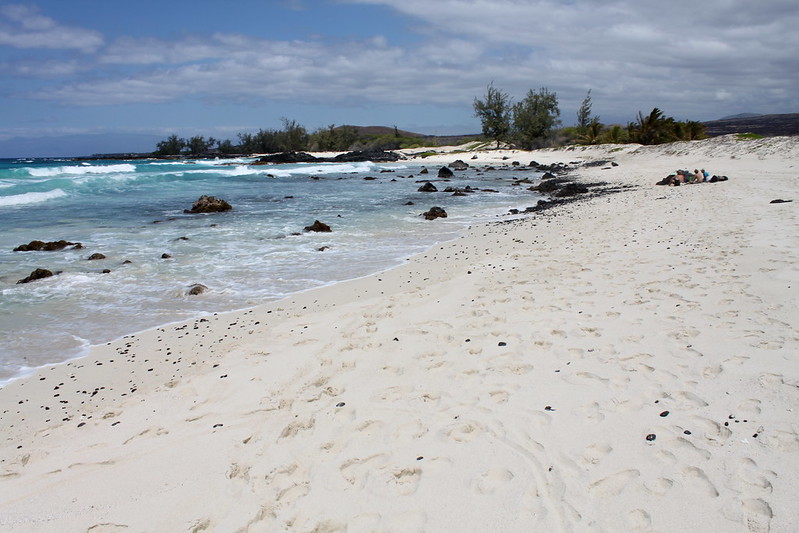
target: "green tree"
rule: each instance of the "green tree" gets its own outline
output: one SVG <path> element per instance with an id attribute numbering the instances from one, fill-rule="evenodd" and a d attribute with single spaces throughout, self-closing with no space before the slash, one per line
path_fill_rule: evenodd
<path id="1" fill-rule="evenodd" d="M 524 148 L 529 149 L 542 146 L 550 138 L 553 128 L 560 124 L 560 112 L 556 92 L 551 92 L 546 88 L 541 88 L 537 93 L 530 89 L 524 99 L 512 107 L 514 139 Z"/>
<path id="2" fill-rule="evenodd" d="M 230 139 L 226 139 L 223 141 L 218 141 L 218 149 L 220 153 L 225 154 L 234 154 L 240 152 L 232 143 Z"/>
<path id="3" fill-rule="evenodd" d="M 591 145 L 600 143 L 600 135 L 602 131 L 602 125 L 600 122 L 598 117 L 593 117 L 589 123 L 580 130 L 583 132 L 578 135 L 579 141 L 584 144 L 589 144 Z"/>
<path id="4" fill-rule="evenodd" d="M 195 136 L 188 140 L 186 145 L 191 155 L 199 155 L 208 152 L 211 147 L 215 144 L 216 140 L 212 137 L 207 140 L 201 136 Z"/>
<path id="5" fill-rule="evenodd" d="M 173 134 L 163 141 L 158 142 L 156 150 L 154 155 L 162 156 L 179 155 L 186 146 L 186 140 L 178 137 L 177 135 Z"/>
<path id="6" fill-rule="evenodd" d="M 237 134 L 239 139 L 239 143 L 238 147 L 240 152 L 244 154 L 256 153 L 254 139 L 254 135 L 250 133 L 242 132 Z"/>
<path id="7" fill-rule="evenodd" d="M 309 137 L 306 129 L 295 121 L 282 116 L 283 130 L 278 134 L 279 139 L 278 143 L 280 151 L 299 151 L 308 149 L 308 143 Z"/>
<path id="8" fill-rule="evenodd" d="M 475 97 L 473 104 L 475 115 L 481 122 L 483 135 L 497 142 L 497 147 L 499 147 L 501 141 L 507 140 L 511 129 L 511 124 L 510 120 L 511 112 L 511 101 L 508 94 L 494 87 L 493 82 L 488 85 L 486 94 L 483 101 Z"/>
<path id="9" fill-rule="evenodd" d="M 592 117 L 592 110 L 591 89 L 589 89 L 577 113 L 577 127 L 581 132 L 585 132 L 585 131 L 593 121 L 599 122 L 599 117 Z"/>
<path id="10" fill-rule="evenodd" d="M 675 140 L 685 141 L 702 139 L 706 137 L 705 133 L 706 129 L 705 125 L 697 121 L 685 121 L 683 122 L 676 122 L 674 125 Z"/>
<path id="11" fill-rule="evenodd" d="M 651 145 L 665 142 L 667 133 L 667 128 L 668 121 L 661 110 L 654 107 L 648 116 L 644 116 L 641 111 L 638 112 L 637 121 L 628 125 L 628 133 L 631 141 L 646 145 Z"/>
<path id="12" fill-rule="evenodd" d="M 605 131 L 602 136 L 602 142 L 616 144 L 620 144 L 624 143 L 628 141 L 627 133 L 621 125 L 615 124 Z"/>

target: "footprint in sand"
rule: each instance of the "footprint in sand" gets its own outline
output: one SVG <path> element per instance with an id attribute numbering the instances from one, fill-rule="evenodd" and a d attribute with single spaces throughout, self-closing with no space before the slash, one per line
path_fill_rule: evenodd
<path id="1" fill-rule="evenodd" d="M 767 476 L 771 476 L 772 478 L 776 478 L 776 473 L 769 471 L 762 471 L 754 460 L 748 458 L 744 458 L 739 461 L 739 465 L 736 472 L 737 478 L 740 482 L 730 487 L 736 490 L 743 488 L 743 492 L 751 496 L 753 495 L 764 496 L 771 494 L 773 490 L 773 485 Z"/>
<path id="2" fill-rule="evenodd" d="M 592 402 L 585 405 L 580 408 L 576 409 L 576 413 L 582 416 L 586 421 L 595 423 L 600 422 L 605 419 L 605 415 L 603 410 L 598 402 Z"/>
<path id="3" fill-rule="evenodd" d="M 226 473 L 226 477 L 231 480 L 238 479 L 245 481 L 249 481 L 249 475 L 250 467 L 241 465 L 237 463 L 233 463 Z"/>
<path id="4" fill-rule="evenodd" d="M 483 433 L 483 429 L 482 425 L 476 422 L 465 422 L 460 425 L 446 432 L 445 435 L 457 442 L 470 442 L 477 438 L 481 434 Z"/>
<path id="5" fill-rule="evenodd" d="M 726 427 L 712 420 L 702 417 L 694 416 L 690 418 L 694 424 L 699 426 L 703 431 L 702 436 L 713 444 L 720 445 L 732 435 L 731 431 Z"/>
<path id="6" fill-rule="evenodd" d="M 769 448 L 780 451 L 793 452 L 799 450 L 799 437 L 796 433 L 792 431 L 773 430 L 766 433 L 764 441 Z"/>
<path id="7" fill-rule="evenodd" d="M 487 471 L 477 478 L 472 484 L 475 491 L 480 494 L 492 494 L 510 482 L 514 477 L 513 473 L 509 470 L 504 468 L 494 468 Z"/>
<path id="8" fill-rule="evenodd" d="M 596 383 L 604 386 L 608 386 L 610 380 L 606 378 L 601 377 L 591 372 L 576 372 L 576 377 L 583 379 L 587 381 L 592 381 Z"/>
<path id="9" fill-rule="evenodd" d="M 411 441 L 420 438 L 428 432 L 429 428 L 417 420 L 415 421 L 407 422 L 400 425 L 393 431 L 392 436 L 393 439 L 399 441 Z"/>
<path id="10" fill-rule="evenodd" d="M 773 516 L 773 512 L 769 504 L 765 501 L 761 499 L 746 499 L 741 501 L 744 523 L 750 532 L 757 533 L 766 533 L 770 531 L 770 521 Z"/>
<path id="11" fill-rule="evenodd" d="M 421 479 L 422 471 L 418 468 L 403 468 L 392 472 L 391 482 L 396 488 L 398 493 L 402 495 L 409 495 L 415 493 Z"/>
<path id="12" fill-rule="evenodd" d="M 704 400 L 695 394 L 688 391 L 680 391 L 671 395 L 671 398 L 676 401 L 678 407 L 682 409 L 699 408 L 707 407 L 709 404 Z"/>
<path id="13" fill-rule="evenodd" d="M 704 367 L 701 372 L 702 377 L 707 378 L 715 378 L 723 372 L 723 365 L 715 365 L 713 366 Z"/>
<path id="14" fill-rule="evenodd" d="M 781 385 L 785 384 L 785 380 L 783 375 L 779 374 L 767 373 L 762 373 L 758 378 L 758 382 L 762 387 L 766 388 L 770 388 Z"/>
<path id="15" fill-rule="evenodd" d="M 701 468 L 690 466 L 682 469 L 682 476 L 684 485 L 689 489 L 701 495 L 712 497 L 718 497 L 719 493 L 716 487 Z"/>
<path id="16" fill-rule="evenodd" d="M 760 407 L 761 401 L 756 399 L 748 399 L 740 402 L 738 406 L 739 410 L 744 413 L 756 415 L 761 413 L 761 409 Z"/>
<path id="17" fill-rule="evenodd" d="M 743 364 L 751 358 L 749 356 L 739 355 L 735 355 L 723 361 L 723 365 L 735 365 L 739 366 Z"/>
<path id="18" fill-rule="evenodd" d="M 276 501 L 284 505 L 291 505 L 299 499 L 307 494 L 311 490 L 307 484 L 298 484 L 286 488 L 278 492 L 276 496 Z"/>
<path id="19" fill-rule="evenodd" d="M 601 479 L 593 483 L 589 487 L 589 492 L 592 496 L 601 498 L 617 496 L 634 480 L 640 477 L 640 471 L 636 469 L 630 469 L 618 472 L 610 476 Z"/>
<path id="20" fill-rule="evenodd" d="M 371 471 L 381 468 L 389 461 L 385 454 L 377 454 L 366 458 L 354 458 L 346 461 L 339 467 L 339 471 L 342 477 L 351 485 L 357 488 L 363 488 Z"/>
<path id="21" fill-rule="evenodd" d="M 280 435 L 278 439 L 288 438 L 292 438 L 301 432 L 308 430 L 313 428 L 315 424 L 315 420 L 312 416 L 310 419 L 302 421 L 295 421 L 287 425 L 283 430 Z"/>
<path id="22" fill-rule="evenodd" d="M 695 459 L 702 460 L 708 460 L 711 456 L 710 452 L 702 448 L 697 447 L 694 443 L 682 437 L 678 437 L 669 443 L 678 453 L 681 458 L 686 459 L 687 456 L 691 456 Z"/>
<path id="23" fill-rule="evenodd" d="M 497 403 L 506 403 L 510 396 L 509 392 L 504 390 L 495 390 L 488 393 L 491 400 Z"/>
<path id="24" fill-rule="evenodd" d="M 586 466 L 599 464 L 607 455 L 611 453 L 613 449 L 609 444 L 603 443 L 595 443 L 587 446 L 580 459 L 581 463 Z"/>
<path id="25" fill-rule="evenodd" d="M 634 509 L 627 514 L 627 520 L 631 531 L 649 531 L 651 526 L 651 516 L 645 511 L 641 509 Z"/>
<path id="26" fill-rule="evenodd" d="M 658 478 L 644 483 L 644 487 L 651 493 L 660 496 L 664 495 L 673 487 L 674 483 L 671 479 L 665 478 Z"/>

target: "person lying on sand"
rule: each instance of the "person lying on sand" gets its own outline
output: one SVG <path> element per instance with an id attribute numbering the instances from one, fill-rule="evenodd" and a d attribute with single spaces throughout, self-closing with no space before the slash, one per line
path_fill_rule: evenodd
<path id="1" fill-rule="evenodd" d="M 727 176 L 715 176 L 710 177 L 709 173 L 704 169 L 695 169 L 693 173 L 686 170 L 678 170 L 655 184 L 660 185 L 678 186 L 686 184 L 709 182 L 727 181 Z"/>

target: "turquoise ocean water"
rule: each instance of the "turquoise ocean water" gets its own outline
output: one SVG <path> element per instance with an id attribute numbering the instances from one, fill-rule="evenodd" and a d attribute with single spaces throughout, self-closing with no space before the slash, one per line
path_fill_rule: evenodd
<path id="1" fill-rule="evenodd" d="M 500 219 L 511 209 L 535 205 L 540 196 L 512 182 L 517 179 L 540 177 L 539 173 L 525 168 L 458 172 L 450 183 L 436 183 L 436 166 L 427 177 L 420 174 L 420 163 L 333 163 L 251 166 L 248 159 L 235 160 L 157 161 L 0 160 L 0 384 L 40 366 L 61 362 L 85 354 L 91 346 L 151 327 L 204 314 L 249 307 L 296 292 L 381 271 L 401 263 L 406 257 L 461 234 L 467 225 Z M 183 213 L 202 194 L 218 196 L 233 204 L 233 211 L 211 215 L 195 215 Z M 12 252 L 15 247 L 33 240 L 58 241 L 82 242 L 84 248 L 47 252 Z M 494 189 L 457 198 L 448 193 L 417 193 L 423 178 L 433 181 L 441 192 L 446 186 Z M 62 274 L 27 284 L 16 283 L 38 267 Z M 427 222 L 419 215 L 434 205 L 445 208 L 450 217 Z M 333 233 L 305 233 L 302 229 L 318 219 L 332 227 Z M 187 295 L 187 289 L 199 282 L 209 289 L 200 296 Z M 102 253 L 107 259 L 87 261 L 92 253 Z"/>

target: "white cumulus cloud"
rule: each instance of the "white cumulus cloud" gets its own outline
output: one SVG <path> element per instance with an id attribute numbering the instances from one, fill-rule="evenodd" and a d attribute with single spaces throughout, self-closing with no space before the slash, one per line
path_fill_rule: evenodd
<path id="1" fill-rule="evenodd" d="M 20 48 L 70 49 L 91 52 L 96 50 L 104 44 L 102 33 L 92 30 L 61 25 L 52 19 L 41 14 L 37 7 L 19 4 L 0 6 L 0 44 Z"/>

